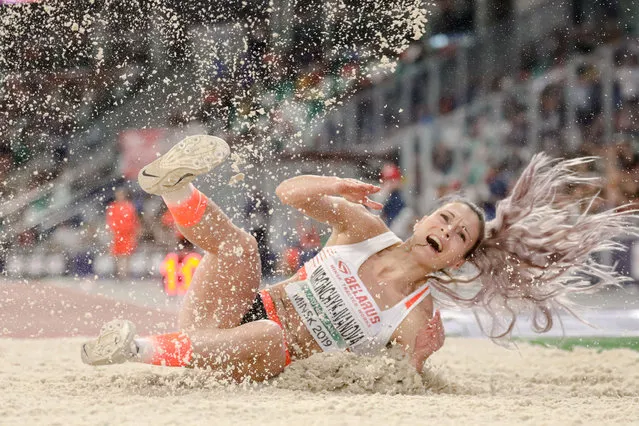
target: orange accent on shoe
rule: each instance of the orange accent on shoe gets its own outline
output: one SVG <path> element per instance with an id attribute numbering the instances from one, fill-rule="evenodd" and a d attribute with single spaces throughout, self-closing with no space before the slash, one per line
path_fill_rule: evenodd
<path id="1" fill-rule="evenodd" d="M 188 227 L 195 225 L 203 218 L 207 204 L 207 197 L 196 189 L 187 200 L 178 204 L 170 203 L 172 204 L 167 203 L 167 206 L 173 217 L 178 225 Z"/>
<path id="2" fill-rule="evenodd" d="M 260 294 L 268 319 L 273 321 L 279 325 L 279 326 L 283 331 L 283 327 L 280 319 L 277 313 L 273 300 L 268 291 L 265 289 L 260 291 Z M 283 338 L 284 347 L 285 351 L 286 361 L 285 365 L 287 366 L 291 364 L 291 357 L 285 334 Z"/>
<path id="3" fill-rule="evenodd" d="M 158 335 L 150 337 L 153 345 L 154 351 L 151 364 L 158 365 L 176 367 L 180 367 L 189 365 L 192 359 L 193 352 L 191 340 L 187 335 L 181 332 L 169 333 L 171 334 Z"/>

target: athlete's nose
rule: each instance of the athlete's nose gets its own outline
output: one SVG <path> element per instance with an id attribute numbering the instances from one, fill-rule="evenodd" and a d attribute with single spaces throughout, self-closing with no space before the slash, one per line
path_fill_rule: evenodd
<path id="1" fill-rule="evenodd" d="M 447 225 L 448 229 L 448 231 L 453 231 L 461 228 L 461 218 L 457 218 L 457 219 L 452 221 Z"/>
<path id="2" fill-rule="evenodd" d="M 443 228 L 441 228 L 441 230 L 444 235 L 446 239 L 449 239 L 449 233 Z"/>

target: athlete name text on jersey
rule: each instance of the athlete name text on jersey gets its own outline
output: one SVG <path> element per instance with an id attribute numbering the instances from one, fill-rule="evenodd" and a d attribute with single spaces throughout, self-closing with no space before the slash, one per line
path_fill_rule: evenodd
<path id="1" fill-rule="evenodd" d="M 338 291 L 322 266 L 319 266 L 311 275 L 310 280 L 315 293 L 326 309 L 331 322 L 345 341 L 351 346 L 361 341 L 366 336 L 357 320 L 351 313 Z"/>

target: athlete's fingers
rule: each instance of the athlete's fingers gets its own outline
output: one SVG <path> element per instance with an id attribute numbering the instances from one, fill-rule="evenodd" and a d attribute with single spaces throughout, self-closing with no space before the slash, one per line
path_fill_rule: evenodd
<path id="1" fill-rule="evenodd" d="M 380 191 L 382 189 L 373 186 L 367 185 L 363 185 L 359 186 L 356 186 L 352 188 L 353 192 L 362 193 L 360 194 L 366 195 L 376 193 Z"/>
<path id="2" fill-rule="evenodd" d="M 436 309 L 432 319 L 432 321 L 437 322 L 441 322 L 441 313 L 439 309 Z"/>
<path id="3" fill-rule="evenodd" d="M 372 185 L 366 184 L 359 182 L 346 182 L 339 191 L 340 195 L 350 201 L 366 205 L 367 201 L 367 195 L 378 192 L 380 189 Z M 377 206 L 369 206 L 372 208 L 377 209 Z"/>
<path id="4" fill-rule="evenodd" d="M 443 326 L 441 318 L 441 314 L 439 310 L 436 310 L 434 315 L 433 316 L 429 321 L 429 325 L 432 325 L 437 328 L 442 328 L 443 330 Z"/>
<path id="5" fill-rule="evenodd" d="M 377 202 L 374 201 L 367 198 L 366 198 L 363 203 L 366 206 L 375 210 L 379 210 L 383 209 L 383 205 L 381 203 Z"/>

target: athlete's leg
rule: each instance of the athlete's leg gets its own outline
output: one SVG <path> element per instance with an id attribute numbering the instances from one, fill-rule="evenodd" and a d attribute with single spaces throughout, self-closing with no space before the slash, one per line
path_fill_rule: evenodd
<path id="1" fill-rule="evenodd" d="M 179 316 L 180 328 L 186 330 L 206 328 L 229 328 L 239 325 L 241 319 L 253 302 L 261 281 L 261 266 L 257 242 L 251 235 L 234 225 L 218 206 L 207 199 L 206 209 L 200 221 L 192 226 L 178 225 L 180 231 L 188 240 L 202 248 L 206 252 L 198 265 L 183 303 Z"/>
<path id="2" fill-rule="evenodd" d="M 199 328 L 228 328 L 238 325 L 242 317 L 253 301 L 261 280 L 261 268 L 257 243 L 251 235 L 234 225 L 220 208 L 190 183 L 197 176 L 207 172 L 224 161 L 230 152 L 228 145 L 221 139 L 211 136 L 192 136 L 185 139 L 141 170 L 138 179 L 140 185 L 146 192 L 162 196 L 180 231 L 189 241 L 203 249 L 205 253 L 194 275 L 179 316 L 180 327 L 184 330 Z"/>
<path id="3" fill-rule="evenodd" d="M 180 225 L 179 230 L 187 239 L 207 251 L 197 268 L 179 314 L 179 328 L 184 331 L 184 336 L 171 336 L 167 339 L 157 338 L 151 348 L 152 352 L 157 353 L 157 346 L 166 345 L 168 355 L 181 352 L 175 349 L 175 343 L 191 348 L 192 356 L 187 365 L 210 368 L 236 380 L 248 377 L 254 380 L 262 380 L 280 373 L 285 367 L 287 358 L 283 332 L 277 324 L 271 321 L 259 321 L 240 325 L 241 320 L 253 302 L 261 282 L 261 264 L 256 240 L 248 233 L 235 226 L 219 207 L 207 199 L 207 207 L 200 221 L 190 226 Z M 162 363 L 161 357 L 151 363 Z M 170 205 L 171 198 L 165 197 Z M 189 342 L 184 341 L 188 335 Z"/>
<path id="4" fill-rule="evenodd" d="M 283 332 L 276 324 L 269 321 L 251 323 L 238 327 L 242 317 L 252 303 L 260 283 L 261 269 L 257 244 L 253 237 L 233 224 L 220 208 L 189 184 L 184 185 L 197 175 L 211 168 L 229 154 L 227 145 L 225 155 L 221 155 L 219 142 L 200 137 L 183 142 L 142 170 L 139 183 L 146 191 L 163 196 L 181 231 L 191 242 L 200 246 L 206 253 L 196 271 L 179 316 L 180 332 L 133 341 L 134 331 L 129 323 L 116 322 L 111 328 L 103 331 L 98 339 L 84 345 L 82 355 L 85 362 L 93 364 L 120 362 L 128 359 L 157 364 L 207 366 L 235 378 L 247 377 L 262 379 L 281 372 L 286 362 Z M 132 342 L 137 351 L 133 354 L 129 347 Z"/>
<path id="5" fill-rule="evenodd" d="M 129 361 L 168 366 L 185 366 L 205 368 L 212 370 L 221 378 L 263 380 L 281 373 L 287 363 L 287 354 L 281 329 L 275 322 L 267 320 L 253 322 L 229 329 L 201 329 L 140 338 L 135 338 L 135 327 L 131 322 L 124 320 L 114 320 L 104 325 L 98 338 L 82 344 L 82 359 L 86 364 L 97 365 L 115 364 Z"/>
<path id="6" fill-rule="evenodd" d="M 223 377 L 229 377 L 239 381 L 245 378 L 261 381 L 279 374 L 284 370 L 287 362 L 287 356 L 282 329 L 273 321 L 266 320 L 248 323 L 231 329 L 198 329 L 189 333 L 192 342 L 194 354 L 192 365 L 202 368 L 209 368 L 223 373 Z"/>
<path id="7" fill-rule="evenodd" d="M 261 282 L 261 266 L 257 242 L 251 235 L 234 225 L 219 207 L 189 184 L 185 194 L 168 193 L 164 198 L 175 218 L 180 232 L 190 241 L 206 251 L 194 275 L 179 314 L 179 327 L 190 340 L 192 356 L 187 365 L 210 368 L 238 380 L 245 377 L 261 380 L 280 373 L 286 365 L 286 352 L 282 331 L 278 325 L 270 321 L 260 321 L 239 326 L 241 320 L 253 302 Z M 169 356 L 181 352 L 174 349 L 175 335 L 168 339 L 156 338 L 151 350 L 157 353 L 158 344 L 167 346 Z M 206 205 L 204 212 L 194 217 L 189 215 L 187 200 L 191 200 L 191 212 L 197 211 L 197 206 Z M 163 361 L 161 357 L 150 361 L 158 364 Z M 188 347 L 186 342 L 179 343 L 179 337 L 177 343 Z"/>

